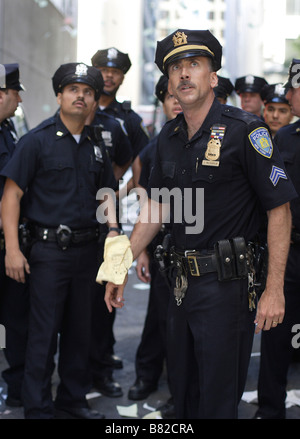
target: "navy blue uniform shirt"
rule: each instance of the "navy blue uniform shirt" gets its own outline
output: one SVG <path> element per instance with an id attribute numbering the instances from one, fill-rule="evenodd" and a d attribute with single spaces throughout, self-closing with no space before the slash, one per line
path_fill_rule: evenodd
<path id="1" fill-rule="evenodd" d="M 6 167 L 2 170 L 2 175 L 11 178 L 26 193 L 27 201 L 24 216 L 30 220 L 42 226 L 57 228 L 61 224 L 67 225 L 72 229 L 79 229 L 97 226 L 96 211 L 100 203 L 96 199 L 96 193 L 100 187 L 108 187 L 116 190 L 116 182 L 113 175 L 111 164 L 106 154 L 101 154 L 104 161 L 104 168 L 100 160 L 101 153 L 89 135 L 89 128 L 85 126 L 78 143 L 63 124 L 58 114 L 40 124 L 20 139 L 17 150 Z"/>
<path id="2" fill-rule="evenodd" d="M 17 139 L 15 132 L 14 127 L 11 121 L 5 120 L 0 124 L 0 172 L 9 161 L 13 154 L 15 150 L 15 143 Z M 0 201 L 2 197 L 5 180 L 4 177 L 0 177 Z"/>
<path id="3" fill-rule="evenodd" d="M 132 159 L 133 153 L 130 141 L 125 131 L 120 124 L 115 118 L 108 114 L 98 108 L 96 112 L 94 120 L 91 125 L 97 125 L 101 126 L 102 130 L 102 136 L 110 158 L 111 162 L 115 163 L 119 166 L 123 166 Z"/>
<path id="4" fill-rule="evenodd" d="M 275 137 L 275 141 L 277 144 L 289 175 L 299 195 L 300 193 L 300 119 L 294 123 L 281 128 L 277 133 Z M 300 198 L 298 197 L 291 201 L 291 209 L 293 220 L 293 225 L 299 233 L 300 231 Z"/>
<path id="5" fill-rule="evenodd" d="M 149 137 L 146 129 L 143 123 L 142 119 L 136 112 L 131 109 L 126 109 L 124 103 L 121 103 L 116 100 L 114 100 L 111 104 L 103 109 L 103 111 L 111 115 L 120 122 L 121 126 L 125 129 L 132 146 L 133 154 L 133 161 L 141 150 L 146 146 L 149 141 Z"/>
<path id="6" fill-rule="evenodd" d="M 139 184 L 146 189 L 147 189 L 149 180 L 151 173 L 151 171 L 154 165 L 157 145 L 158 137 L 159 136 L 155 136 L 141 152 L 139 155 L 142 165 L 141 176 L 140 174 Z"/>
<path id="7" fill-rule="evenodd" d="M 221 104 L 215 99 L 207 116 L 201 127 L 190 141 L 187 136 L 186 125 L 183 114 L 179 114 L 175 119 L 166 123 L 159 134 L 155 164 L 151 174 L 148 190 L 150 198 L 153 188 L 181 188 L 183 212 L 185 199 L 192 195 L 193 207 L 192 214 L 196 212 L 195 205 L 200 200 L 196 196 L 196 188 L 204 188 L 204 230 L 197 234 L 189 234 L 185 232 L 187 226 L 194 226 L 188 216 L 174 222 L 172 233 L 176 247 L 180 249 L 211 249 L 217 240 L 241 236 L 248 240 L 254 238 L 259 228 L 261 218 L 259 204 L 266 210 L 272 209 L 289 201 L 297 196 L 295 189 L 285 170 L 278 148 L 272 142 L 267 125 L 260 119 L 237 108 Z M 208 143 L 212 133 L 210 128 L 215 125 L 227 127 L 222 143 L 218 160 L 220 166 L 204 165 L 210 162 L 205 155 L 209 152 Z M 183 191 L 190 187 L 190 193 Z M 156 197 L 152 194 L 152 198 L 162 201 Z"/>

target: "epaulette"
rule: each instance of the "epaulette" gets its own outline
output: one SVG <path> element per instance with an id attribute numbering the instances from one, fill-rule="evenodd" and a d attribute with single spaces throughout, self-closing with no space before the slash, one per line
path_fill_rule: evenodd
<path id="1" fill-rule="evenodd" d="M 39 124 L 39 125 L 32 129 L 32 132 L 37 132 L 41 130 L 42 130 L 47 127 L 55 124 L 56 122 L 56 118 L 52 116 L 52 117 L 45 120 Z"/>
<path id="2" fill-rule="evenodd" d="M 255 121 L 259 120 L 258 116 L 256 116 L 241 109 L 233 106 L 227 105 L 223 105 L 223 110 L 222 112 L 224 116 L 230 117 L 242 121 L 246 124 L 248 125 Z"/>
<path id="3" fill-rule="evenodd" d="M 131 109 L 131 101 L 127 100 L 125 102 L 124 100 L 121 104 L 123 110 L 126 111 L 130 111 Z"/>

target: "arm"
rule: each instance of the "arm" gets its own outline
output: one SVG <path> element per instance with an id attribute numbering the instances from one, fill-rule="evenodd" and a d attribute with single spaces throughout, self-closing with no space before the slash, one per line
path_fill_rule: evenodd
<path id="1" fill-rule="evenodd" d="M 18 230 L 20 211 L 20 202 L 23 195 L 23 192 L 17 184 L 12 180 L 8 178 L 6 182 L 2 199 L 2 219 L 5 238 L 6 254 L 5 259 L 6 271 L 6 275 L 19 282 L 25 283 L 25 270 L 29 275 L 30 269 L 27 260 L 21 251 L 19 245 Z"/>
<path id="2" fill-rule="evenodd" d="M 284 286 L 284 278 L 285 270 L 289 249 L 291 233 L 291 213 L 288 203 L 268 211 L 268 232 L 267 236 L 269 256 L 268 269 L 268 274 L 266 283 L 266 287 L 258 303 L 257 312 L 255 322 L 257 324 L 256 333 L 263 329 L 268 331 L 272 326 L 272 322 L 282 323 L 284 316 L 285 309 Z"/>
<path id="3" fill-rule="evenodd" d="M 133 260 L 135 260 L 139 255 L 153 239 L 159 231 L 168 211 L 168 207 L 150 199 L 146 202 L 140 212 L 139 222 L 135 226 L 130 238 L 131 248 L 133 255 Z M 105 300 L 108 310 L 112 313 L 112 307 L 121 308 L 124 306 L 124 301 L 123 294 L 125 286 L 127 282 L 127 276 L 123 285 L 116 285 L 110 282 L 106 284 Z M 155 218 L 157 221 L 151 222 L 151 218 Z"/>

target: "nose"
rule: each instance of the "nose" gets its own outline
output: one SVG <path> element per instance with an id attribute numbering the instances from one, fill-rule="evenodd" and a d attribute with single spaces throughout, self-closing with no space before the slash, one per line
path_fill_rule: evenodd
<path id="1" fill-rule="evenodd" d="M 181 77 L 182 79 L 186 79 L 190 77 L 188 68 L 186 66 L 182 66 L 181 71 Z"/>

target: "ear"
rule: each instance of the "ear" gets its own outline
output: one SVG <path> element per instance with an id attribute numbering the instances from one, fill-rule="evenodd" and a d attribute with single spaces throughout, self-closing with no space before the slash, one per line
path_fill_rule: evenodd
<path id="1" fill-rule="evenodd" d="M 211 75 L 211 87 L 214 88 L 218 85 L 218 79 L 217 74 L 216 72 L 212 72 Z"/>
<path id="2" fill-rule="evenodd" d="M 59 92 L 56 99 L 59 106 L 61 105 L 61 98 L 62 94 L 60 93 Z"/>

